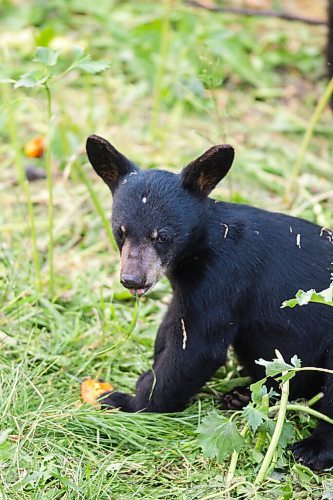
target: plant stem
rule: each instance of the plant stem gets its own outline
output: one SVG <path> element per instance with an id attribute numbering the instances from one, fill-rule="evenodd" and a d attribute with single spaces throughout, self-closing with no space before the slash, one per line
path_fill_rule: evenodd
<path id="1" fill-rule="evenodd" d="M 155 80 L 154 85 L 152 109 L 151 124 L 150 123 L 151 133 L 154 136 L 158 127 L 158 122 L 162 97 L 162 85 L 166 66 L 169 47 L 170 23 L 170 17 L 172 2 L 172 0 L 164 0 L 164 11 L 163 22 L 161 30 L 160 48 Z"/>
<path id="2" fill-rule="evenodd" d="M 139 297 L 136 293 L 134 308 L 134 312 L 130 323 L 124 335 L 120 341 L 115 344 L 113 344 L 100 351 L 97 352 L 96 355 L 100 355 L 113 349 L 129 339 L 131 336 L 136 326 L 139 312 Z"/>
<path id="3" fill-rule="evenodd" d="M 257 476 L 254 482 L 255 485 L 262 483 L 265 478 L 272 461 L 273 456 L 278 444 L 283 428 L 284 421 L 286 413 L 286 409 L 288 401 L 289 393 L 289 379 L 281 384 L 281 397 L 278 416 L 275 428 L 267 451 Z M 280 353 L 276 350 L 277 358 L 283 359 Z M 287 374 L 284 371 L 283 374 Z"/>
<path id="4" fill-rule="evenodd" d="M 304 159 L 306 153 L 312 136 L 314 132 L 315 127 L 323 111 L 327 105 L 333 92 L 333 76 L 327 85 L 325 90 L 318 102 L 316 107 L 311 117 L 306 130 L 295 162 L 288 182 L 285 194 L 285 199 L 288 205 L 291 206 L 291 197 L 295 186 L 294 185 L 297 178 L 299 176 Z"/>
<path id="5" fill-rule="evenodd" d="M 234 477 L 236 469 L 239 453 L 238 451 L 234 451 L 232 454 L 231 459 L 226 478 L 226 486 L 229 487 Z M 247 424 L 246 424 L 240 433 L 240 434 L 244 438 L 249 428 Z"/>
<path id="6" fill-rule="evenodd" d="M 286 409 L 288 411 L 297 411 L 309 414 L 310 415 L 325 421 L 333 425 L 333 419 L 322 413 L 307 406 L 299 404 L 287 404 Z M 274 413 L 280 409 L 281 405 L 276 405 L 276 406 L 269 408 L 269 413 Z"/>
<path id="7" fill-rule="evenodd" d="M 48 213 L 49 231 L 49 250 L 48 254 L 49 260 L 49 269 L 50 291 L 52 297 L 54 294 L 54 234 L 53 236 L 54 228 L 54 217 L 53 194 L 53 186 L 51 162 L 52 129 L 52 123 L 51 125 L 52 115 L 52 103 L 51 92 L 49 87 L 47 83 L 45 83 L 44 86 L 47 98 L 47 139 L 45 163 L 47 178 L 47 183 L 49 199 Z"/>
<path id="8" fill-rule="evenodd" d="M 109 241 L 113 249 L 117 251 L 117 245 L 114 239 L 109 220 L 108 219 L 105 214 L 105 212 L 99 201 L 97 195 L 92 186 L 92 184 L 89 178 L 84 171 L 79 163 L 80 162 L 75 162 L 75 167 L 77 170 L 81 179 L 86 186 L 90 194 L 93 203 L 97 212 L 101 218 L 103 225 Z"/>
<path id="9" fill-rule="evenodd" d="M 319 393 L 309 400 L 308 399 L 307 405 L 310 407 L 314 406 L 318 401 L 322 399 L 324 395 L 323 392 L 321 392 Z"/>
<path id="10" fill-rule="evenodd" d="M 300 371 L 318 371 L 326 373 L 333 374 L 333 370 L 324 368 L 312 367 L 304 367 L 295 369 L 295 370 L 296 373 Z"/>
<path id="11" fill-rule="evenodd" d="M 42 292 L 42 285 L 40 263 L 38 248 L 36 227 L 33 204 L 32 204 L 29 181 L 26 178 L 25 172 L 22 160 L 21 151 L 19 144 L 15 122 L 12 103 L 9 101 L 8 110 L 9 131 L 13 148 L 15 152 L 15 166 L 17 175 L 18 183 L 24 193 L 25 193 L 28 213 L 28 217 L 30 229 L 30 233 L 33 247 L 33 258 L 36 275 L 36 279 L 38 291 Z"/>

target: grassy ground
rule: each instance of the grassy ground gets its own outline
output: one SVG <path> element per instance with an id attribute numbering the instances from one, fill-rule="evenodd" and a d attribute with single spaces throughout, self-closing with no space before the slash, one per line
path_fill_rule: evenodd
<path id="1" fill-rule="evenodd" d="M 47 114 L 47 94 L 42 84 L 15 89 L 9 84 L 1 84 L 0 145 L 0 297 L 0 498 L 9 499 L 199 498 L 332 498 L 333 482 L 329 473 L 316 474 L 294 462 L 288 453 L 260 488 L 252 486 L 261 458 L 253 454 L 254 439 L 249 434 L 231 488 L 226 492 L 225 479 L 229 458 L 221 463 L 204 457 L 198 444 L 196 430 L 201 419 L 218 404 L 217 393 L 230 387 L 239 373 L 232 359 L 185 412 L 175 415 L 131 415 L 99 412 L 80 403 L 79 383 L 87 375 L 108 380 L 117 388 L 132 391 L 137 376 L 151 365 L 154 336 L 170 298 L 168 282 L 163 282 L 146 298 L 140 300 L 136 330 L 128 335 L 136 310 L 132 299 L 118 284 L 118 256 L 84 179 L 90 179 L 97 198 L 108 218 L 111 200 L 108 191 L 92 174 L 84 153 L 84 139 L 92 132 L 103 134 L 128 156 L 145 168 L 160 167 L 177 170 L 212 144 L 224 141 L 234 144 L 237 154 L 232 173 L 214 195 L 220 199 L 240 201 L 301 216 L 329 228 L 333 223 L 332 160 L 332 116 L 328 108 L 322 113 L 298 172 L 295 168 L 304 132 L 326 85 L 323 54 L 326 29 L 274 20 L 248 19 L 193 10 L 179 2 L 120 2 L 103 0 L 95 3 L 59 0 L 36 2 L 7 0 L 0 5 L 2 77 L 18 78 L 29 71 L 58 71 L 58 75 L 69 67 L 72 47 L 80 44 L 95 61 L 110 61 L 110 69 L 94 74 L 79 67 L 50 80 L 52 115 Z M 35 135 L 51 136 L 50 158 L 28 159 L 22 153 L 23 145 Z M 52 182 L 18 183 L 22 166 L 34 165 L 43 169 L 50 159 Z M 58 62 L 47 70 L 32 58 L 38 44 L 61 50 Z M 53 191 L 54 221 L 54 284 L 50 279 L 49 188 Z M 313 422 L 295 416 L 296 438 L 305 434 Z M 35 226 L 38 253 L 34 255 L 32 222 Z M 38 262 L 41 269 L 41 284 L 37 278 Z M 29 216 L 29 196 L 34 217 Z"/>

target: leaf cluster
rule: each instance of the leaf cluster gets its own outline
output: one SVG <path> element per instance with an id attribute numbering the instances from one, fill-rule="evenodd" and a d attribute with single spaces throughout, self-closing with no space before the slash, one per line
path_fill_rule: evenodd
<path id="1" fill-rule="evenodd" d="M 310 303 L 324 304 L 333 307 L 333 282 L 328 288 L 321 291 L 317 292 L 313 289 L 307 291 L 299 290 L 296 294 L 295 298 L 290 299 L 283 302 L 282 308 L 288 307 L 293 308 L 296 306 L 302 306 L 306 305 Z"/>
<path id="2" fill-rule="evenodd" d="M 22 87 L 29 88 L 45 86 L 49 86 L 51 82 L 55 81 L 62 77 L 66 74 L 73 70 L 92 74 L 96 74 L 104 71 L 110 67 L 110 63 L 104 60 L 94 61 L 91 57 L 82 47 L 76 46 L 73 47 L 70 58 L 60 58 L 61 54 L 59 50 L 54 50 L 48 47 L 40 46 L 36 50 L 33 60 L 38 67 L 24 74 L 15 79 L 4 76 L 0 77 L 0 83 L 12 83 L 16 89 Z"/>

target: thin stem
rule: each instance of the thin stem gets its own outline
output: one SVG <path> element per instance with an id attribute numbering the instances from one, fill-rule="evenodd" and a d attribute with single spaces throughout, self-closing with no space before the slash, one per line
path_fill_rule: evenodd
<path id="1" fill-rule="evenodd" d="M 47 137 L 47 143 L 46 152 L 45 163 L 47 178 L 47 183 L 49 199 L 48 213 L 49 231 L 49 250 L 48 254 L 49 260 L 49 269 L 50 291 L 52 297 L 54 294 L 54 225 L 54 216 L 53 193 L 53 186 L 51 162 L 51 154 L 52 132 L 51 126 L 52 112 L 52 101 L 50 89 L 47 83 L 45 83 L 44 86 L 46 92 L 47 100 L 47 124 L 48 128 Z"/>
<path id="2" fill-rule="evenodd" d="M 254 482 L 255 485 L 262 483 L 266 476 L 272 461 L 274 453 L 277 447 L 283 428 L 284 421 L 285 417 L 289 394 L 289 379 L 281 384 L 281 397 L 279 410 L 276 424 L 269 446 L 259 471 L 257 476 Z M 283 359 L 280 353 L 276 350 L 277 358 Z M 287 374 L 284 371 L 283 374 Z"/>
<path id="3" fill-rule="evenodd" d="M 310 407 L 314 406 L 318 401 L 322 399 L 324 395 L 323 392 L 321 392 L 319 393 L 309 400 L 308 399 L 307 405 Z"/>
<path id="4" fill-rule="evenodd" d="M 117 250 L 117 245 L 114 239 L 109 220 L 108 219 L 105 214 L 105 212 L 99 201 L 98 197 L 92 186 L 92 184 L 89 178 L 84 171 L 79 163 L 80 162 L 75 162 L 75 167 L 77 170 L 81 179 L 86 186 L 90 194 L 93 203 L 97 212 L 101 218 L 106 234 L 111 245 L 114 250 Z"/>
<path id="5" fill-rule="evenodd" d="M 30 232 L 33 248 L 33 259 L 36 275 L 37 288 L 41 293 L 42 287 L 40 260 L 38 249 L 36 225 L 35 220 L 34 210 L 31 198 L 30 187 L 29 183 L 26 177 L 21 154 L 14 117 L 12 103 L 10 102 L 8 106 L 8 111 L 9 131 L 12 143 L 15 153 L 15 166 L 17 175 L 18 183 L 25 194 L 28 213 L 28 219 L 30 228 Z"/>
<path id="6" fill-rule="evenodd" d="M 322 413 L 307 406 L 299 404 L 287 404 L 286 409 L 288 411 L 293 411 L 306 413 L 310 415 L 325 421 L 333 425 L 333 419 Z M 282 405 L 276 405 L 276 406 L 269 408 L 269 413 L 272 414 L 279 410 L 281 406 Z"/>
<path id="7" fill-rule="evenodd" d="M 324 368 L 312 367 L 301 367 L 303 368 L 299 368 L 295 369 L 295 372 L 304 371 L 318 371 L 327 373 L 332 374 L 333 374 L 333 370 Z"/>
<path id="8" fill-rule="evenodd" d="M 238 451 L 234 451 L 232 454 L 231 459 L 226 478 L 226 486 L 228 487 L 230 486 L 235 474 L 238 459 L 239 453 Z M 246 424 L 240 433 L 242 437 L 245 437 L 246 433 L 248 432 L 249 426 Z"/>
<path id="9" fill-rule="evenodd" d="M 290 207 L 291 201 L 291 197 L 295 187 L 295 182 L 300 173 L 301 169 L 304 159 L 306 153 L 312 136 L 314 132 L 315 127 L 323 111 L 327 105 L 333 93 L 333 76 L 327 85 L 325 90 L 318 102 L 318 103 L 311 117 L 306 130 L 295 162 L 292 170 L 286 190 L 285 195 L 286 201 Z"/>
<path id="10" fill-rule="evenodd" d="M 120 341 L 102 350 L 97 352 L 96 355 L 100 355 L 113 349 L 117 347 L 124 342 L 130 338 L 136 326 L 139 312 L 139 296 L 136 294 L 135 302 L 134 307 L 134 312 L 130 323 L 124 335 Z"/>

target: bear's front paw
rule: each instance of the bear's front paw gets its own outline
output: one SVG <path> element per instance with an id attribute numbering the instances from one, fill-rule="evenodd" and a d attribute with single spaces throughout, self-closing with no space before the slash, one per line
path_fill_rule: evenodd
<path id="1" fill-rule="evenodd" d="M 98 398 L 101 405 L 101 409 L 120 409 L 126 412 L 134 412 L 135 410 L 134 406 L 135 398 L 128 394 L 120 392 L 106 392 Z"/>
<path id="2" fill-rule="evenodd" d="M 239 410 L 247 406 L 251 399 L 251 392 L 249 387 L 238 387 L 221 396 L 220 405 L 221 409 L 226 410 Z"/>
<path id="3" fill-rule="evenodd" d="M 328 438 L 325 442 L 322 436 L 318 437 L 315 431 L 313 435 L 296 443 L 291 446 L 291 449 L 296 460 L 299 461 L 304 465 L 314 470 L 318 471 L 329 468 L 333 466 L 333 457 L 332 440 Z"/>

